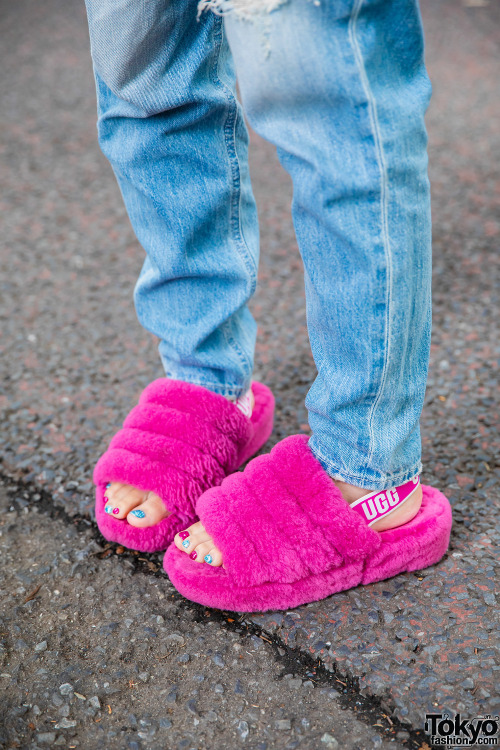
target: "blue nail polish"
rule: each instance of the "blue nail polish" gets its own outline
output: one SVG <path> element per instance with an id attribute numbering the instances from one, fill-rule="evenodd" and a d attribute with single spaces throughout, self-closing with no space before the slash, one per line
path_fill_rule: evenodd
<path id="1" fill-rule="evenodd" d="M 111 485 L 111 483 L 107 483 L 106 485 L 106 489 L 108 489 Z"/>
<path id="2" fill-rule="evenodd" d="M 112 513 L 112 509 L 111 505 L 106 505 L 104 511 L 105 509 L 105 513 L 110 514 Z"/>
<path id="3" fill-rule="evenodd" d="M 204 561 L 207 563 L 211 564 L 213 561 L 212 555 L 208 554 L 204 557 Z"/>
<path id="4" fill-rule="evenodd" d="M 189 539 L 187 539 L 182 542 L 182 547 L 187 549 L 190 545 L 190 543 Z"/>
<path id="5" fill-rule="evenodd" d="M 145 512 L 139 509 L 136 509 L 131 511 L 131 515 L 132 515 L 138 518 L 143 518 L 146 516 Z"/>

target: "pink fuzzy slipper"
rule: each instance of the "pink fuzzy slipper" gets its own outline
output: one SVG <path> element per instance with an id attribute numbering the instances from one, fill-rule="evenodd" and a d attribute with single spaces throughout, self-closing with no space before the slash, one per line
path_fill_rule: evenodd
<path id="1" fill-rule="evenodd" d="M 226 478 L 219 487 L 207 490 L 196 502 L 197 514 L 223 556 L 224 568 L 196 563 L 172 544 L 165 553 L 164 566 L 174 586 L 187 598 L 207 606 L 234 611 L 265 611 L 271 609 L 287 609 L 324 598 L 336 592 L 391 577 L 403 572 L 422 569 L 439 561 L 448 548 L 451 525 L 451 510 L 448 500 L 436 489 L 424 485 L 422 508 L 412 521 L 396 529 L 379 532 L 372 530 L 365 519 L 344 501 L 340 492 L 309 449 L 306 435 L 294 435 L 278 443 L 269 454 L 257 457 L 244 470 Z"/>
<path id="2" fill-rule="evenodd" d="M 196 521 L 194 506 L 197 499 L 206 489 L 220 484 L 225 476 L 235 471 L 265 443 L 272 432 L 274 401 L 271 391 L 261 383 L 253 382 L 252 387 L 255 403 L 251 418 L 247 417 L 229 400 L 200 386 L 165 378 L 153 382 L 143 391 L 139 403 L 128 415 L 121 430 L 113 437 L 109 448 L 99 459 L 94 472 L 94 482 L 97 486 L 95 512 L 99 529 L 105 538 L 136 550 L 151 552 L 165 549 L 178 531 Z M 153 527 L 139 528 L 105 513 L 105 490 L 108 482 L 120 482 L 158 494 L 171 514 Z"/>

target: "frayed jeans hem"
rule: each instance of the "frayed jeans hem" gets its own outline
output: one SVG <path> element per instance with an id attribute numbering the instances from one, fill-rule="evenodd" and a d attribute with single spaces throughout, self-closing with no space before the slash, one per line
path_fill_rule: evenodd
<path id="1" fill-rule="evenodd" d="M 422 472 L 422 463 L 420 461 L 408 470 L 404 470 L 380 475 L 372 480 L 366 478 L 366 472 L 354 473 L 339 470 L 338 465 L 330 459 L 322 455 L 309 441 L 309 446 L 313 454 L 320 463 L 331 478 L 349 484 L 369 490 L 384 490 L 398 486 L 411 479 Z"/>
<path id="2" fill-rule="evenodd" d="M 251 379 L 246 386 L 246 384 L 240 385 L 225 385 L 218 383 L 207 381 L 201 378 L 193 378 L 184 376 L 180 376 L 170 371 L 165 370 L 165 377 L 172 379 L 177 380 L 206 388 L 211 391 L 230 399 L 235 399 L 239 398 L 247 393 L 251 386 Z"/>

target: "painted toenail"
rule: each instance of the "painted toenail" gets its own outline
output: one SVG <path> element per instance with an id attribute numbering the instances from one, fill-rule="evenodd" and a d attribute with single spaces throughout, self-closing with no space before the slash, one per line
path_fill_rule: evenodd
<path id="1" fill-rule="evenodd" d="M 119 508 L 115 507 L 114 509 L 113 507 L 112 513 L 115 515 L 119 514 L 120 510 Z"/>
<path id="2" fill-rule="evenodd" d="M 104 507 L 106 508 L 104 509 L 107 514 L 111 514 L 112 513 L 112 509 L 111 506 L 108 505 Z"/>
<path id="3" fill-rule="evenodd" d="M 105 503 L 106 502 L 110 501 L 108 500 L 110 499 L 106 496 L 104 496 Z"/>
<path id="4" fill-rule="evenodd" d="M 212 555 L 208 554 L 204 557 L 204 561 L 207 563 L 211 564 L 213 561 Z"/>
<path id="5" fill-rule="evenodd" d="M 132 515 L 138 518 L 143 518 L 146 516 L 145 512 L 139 509 L 136 509 L 131 511 L 131 515 Z"/>
<path id="6" fill-rule="evenodd" d="M 190 536 L 189 532 L 187 531 L 183 531 L 179 533 L 179 537 L 183 540 Z"/>
<path id="7" fill-rule="evenodd" d="M 106 489 L 108 489 L 111 485 L 111 483 L 107 483 L 106 485 Z"/>
<path id="8" fill-rule="evenodd" d="M 195 549 L 189 556 L 191 559 L 195 560 L 197 557 L 197 553 Z"/>
<path id="9" fill-rule="evenodd" d="M 190 541 L 186 539 L 182 543 L 182 547 L 186 549 L 190 546 Z"/>

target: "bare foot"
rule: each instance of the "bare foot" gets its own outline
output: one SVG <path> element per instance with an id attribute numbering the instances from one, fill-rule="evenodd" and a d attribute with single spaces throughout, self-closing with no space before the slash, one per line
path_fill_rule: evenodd
<path id="1" fill-rule="evenodd" d="M 216 547 L 212 539 L 201 522 L 197 522 L 175 536 L 174 543 L 178 549 L 188 554 L 195 561 L 201 563 L 207 563 L 214 567 L 223 565 L 222 554 Z M 419 511 L 422 501 L 422 488 L 420 484 L 412 495 L 400 506 L 387 516 L 380 519 L 370 527 L 376 531 L 382 531 L 400 526 L 412 520 Z M 345 500 L 350 504 L 370 492 L 365 488 L 361 488 L 336 480 L 332 480 L 337 486 Z"/>

